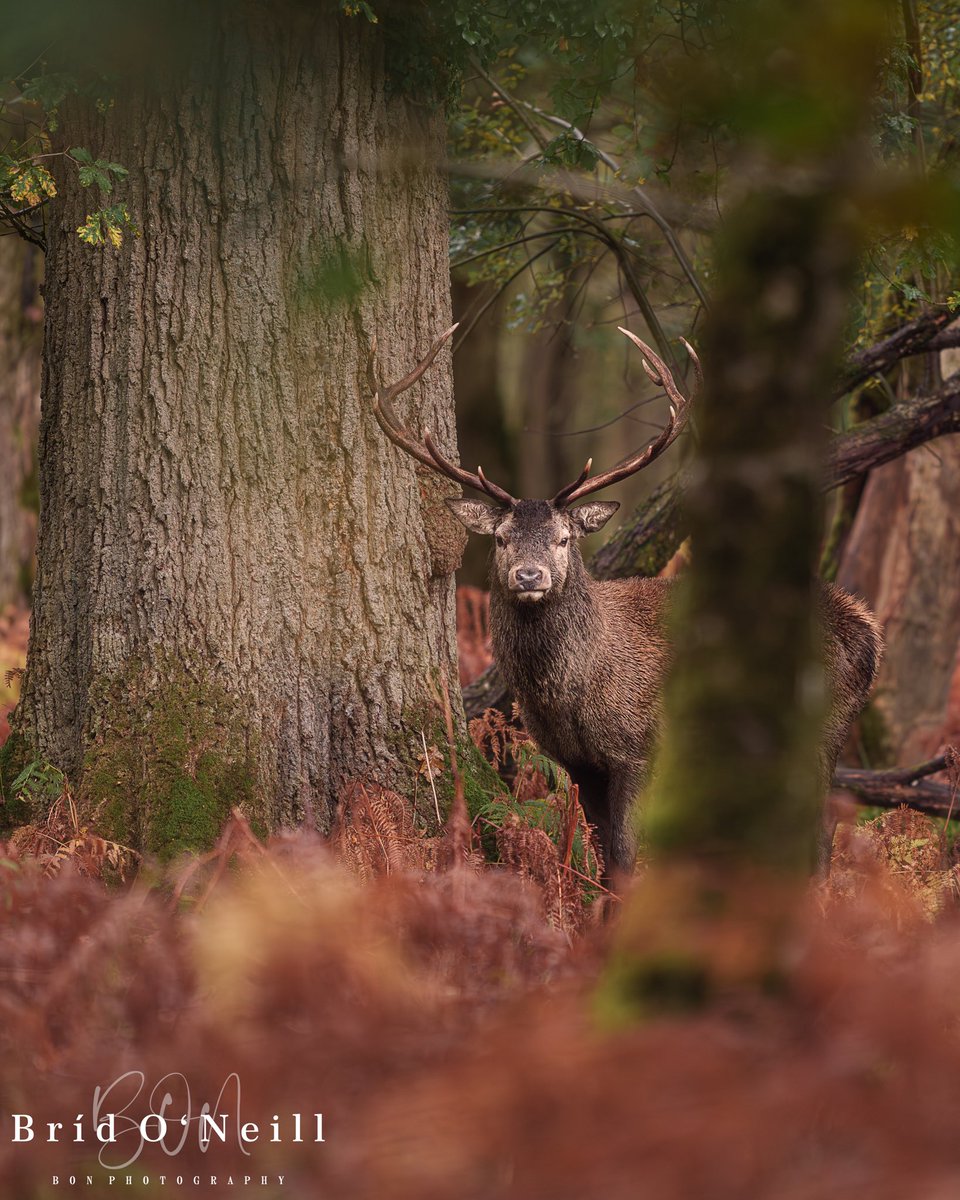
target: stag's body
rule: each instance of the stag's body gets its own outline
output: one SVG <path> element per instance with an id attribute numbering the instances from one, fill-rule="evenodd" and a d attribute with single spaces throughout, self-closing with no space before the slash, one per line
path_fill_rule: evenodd
<path id="1" fill-rule="evenodd" d="M 627 870 L 635 853 L 626 814 L 644 784 L 655 747 L 661 714 L 662 685 L 671 656 L 663 621 L 670 585 L 666 581 L 636 578 L 602 582 L 591 579 L 575 547 L 563 588 L 534 604 L 519 602 L 494 567 L 491 579 L 491 633 L 494 655 L 503 678 L 520 705 L 526 727 L 540 747 L 563 766 L 576 784 L 587 821 L 595 826 L 607 870 Z"/>
<path id="2" fill-rule="evenodd" d="M 577 786 L 587 820 L 596 828 L 608 879 L 630 871 L 636 854 L 629 811 L 647 781 L 660 731 L 664 681 L 673 656 L 666 623 L 673 581 L 635 577 L 614 581 L 596 581 L 588 574 L 576 545 L 570 546 L 566 578 L 535 604 L 524 602 L 494 561 L 491 577 L 491 633 L 495 657 L 504 680 L 518 700 L 526 726 L 540 747 L 566 769 Z M 825 792 L 852 724 L 873 687 L 881 650 L 880 629 L 864 605 L 832 584 L 822 584 L 820 602 L 825 667 L 832 702 L 820 744 L 820 785 Z M 541 524 L 548 518 L 545 501 L 520 501 L 513 511 L 513 527 Z M 819 850 L 821 865 L 826 865 L 833 830 L 825 826 Z"/>
<path id="3" fill-rule="evenodd" d="M 392 400 L 421 377 L 456 326 L 438 340 L 424 359 L 396 384 L 382 390 L 375 382 L 372 353 L 369 370 L 378 422 L 390 439 L 422 464 L 490 497 L 494 504 L 456 498 L 446 503 L 467 529 L 495 537 L 491 577 L 491 635 L 498 667 L 520 704 L 528 729 L 541 747 L 567 769 L 577 786 L 586 817 L 596 827 L 608 882 L 631 870 L 635 856 L 630 809 L 647 779 L 660 728 L 664 680 L 672 657 L 666 622 L 671 584 L 664 580 L 635 577 L 616 581 L 596 581 L 589 576 L 577 546 L 578 539 L 601 528 L 619 506 L 616 502 L 574 503 L 642 469 L 677 439 L 690 409 L 664 362 L 632 333 L 622 331 L 641 349 L 647 376 L 664 388 L 671 401 L 670 421 L 655 441 L 600 476 L 590 477 L 590 460 L 579 477 L 549 500 L 517 500 L 478 472 L 470 473 L 443 456 L 427 431 L 417 440 L 397 417 Z M 838 588 L 824 583 L 820 596 L 820 616 L 831 705 L 821 741 L 819 771 L 824 795 L 851 725 L 872 690 L 882 646 L 878 625 L 863 604 Z M 825 824 L 818 855 L 821 868 L 827 867 L 834 830 Z M 700 364 L 691 347 L 687 346 L 699 382 Z"/>

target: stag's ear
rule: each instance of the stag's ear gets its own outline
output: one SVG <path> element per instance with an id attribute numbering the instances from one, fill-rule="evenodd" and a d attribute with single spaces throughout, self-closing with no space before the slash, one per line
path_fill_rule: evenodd
<path id="1" fill-rule="evenodd" d="M 481 534 L 492 534 L 504 514 L 504 509 L 492 506 L 483 502 L 471 500 L 464 498 L 446 498 L 445 503 L 456 518 L 470 531 Z"/>
<path id="2" fill-rule="evenodd" d="M 601 501 L 582 504 L 567 511 L 572 531 L 575 536 L 582 536 L 600 530 L 619 508 L 621 503 L 614 501 Z"/>

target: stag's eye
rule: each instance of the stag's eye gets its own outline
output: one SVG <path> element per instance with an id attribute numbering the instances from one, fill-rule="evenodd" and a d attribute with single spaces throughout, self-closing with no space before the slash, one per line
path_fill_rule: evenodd
<path id="1" fill-rule="evenodd" d="M 569 536 L 565 536 L 560 539 L 558 545 L 561 547 L 566 547 L 569 541 Z"/>
<path id="2" fill-rule="evenodd" d="M 507 545 L 507 538 L 499 534 L 497 534 L 495 539 L 497 546 L 502 548 Z"/>

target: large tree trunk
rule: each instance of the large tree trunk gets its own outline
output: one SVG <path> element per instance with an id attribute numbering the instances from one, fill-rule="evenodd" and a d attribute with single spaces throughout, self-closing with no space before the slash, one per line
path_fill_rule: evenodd
<path id="1" fill-rule="evenodd" d="M 40 256 L 37 250 L 13 236 L 0 237 L 0 609 L 11 603 L 26 603 L 32 578 L 36 532 L 35 473 L 40 384 L 41 311 L 38 296 Z"/>
<path id="2" fill-rule="evenodd" d="M 883 623 L 887 647 L 875 701 L 881 714 L 882 741 L 871 748 L 875 757 L 906 764 L 931 757 L 957 732 L 957 681 L 960 677 L 960 435 L 940 438 L 934 447 L 918 447 L 903 458 L 874 470 L 868 481 L 838 575 L 841 585 L 864 596 Z"/>
<path id="3" fill-rule="evenodd" d="M 866 747 L 872 758 L 908 764 L 932 756 L 960 735 L 960 435 L 940 437 L 935 446 L 923 446 L 871 472 L 843 557 L 838 578 L 843 585 L 867 597 L 884 626 L 887 647 L 875 704 L 882 720 L 869 723 L 874 742 Z M 940 391 L 957 390 L 960 355 L 955 348 L 941 351 L 938 372 L 946 381 Z M 916 370 L 901 377 L 904 390 L 913 391 Z M 938 334 L 940 342 L 957 335 L 956 324 Z"/>
<path id="4" fill-rule="evenodd" d="M 445 188 L 435 166 L 442 146 L 442 121 L 386 93 L 380 28 L 313 5 L 208 5 L 190 15 L 190 60 L 130 73 L 105 119 L 90 107 L 63 114 L 67 138 L 131 169 L 121 195 L 143 232 L 116 252 L 83 246 L 75 231 L 95 201 L 66 180 L 50 226 L 42 429 L 39 570 L 19 732 L 41 755 L 84 779 L 118 832 L 159 852 L 209 836 L 230 798 L 265 796 L 268 820 L 327 819 L 345 782 L 358 775 L 403 785 L 431 707 L 430 675 L 455 663 L 451 574 L 461 550 L 461 536 L 437 509 L 436 488 L 387 442 L 375 423 L 365 381 L 367 346 L 376 334 L 380 373 L 396 378 L 450 320 Z M 447 448 L 454 444 L 449 367 L 441 363 L 411 394 L 410 405 Z M 180 764 L 157 785 L 125 827 L 116 781 L 132 784 L 166 754 Z"/>

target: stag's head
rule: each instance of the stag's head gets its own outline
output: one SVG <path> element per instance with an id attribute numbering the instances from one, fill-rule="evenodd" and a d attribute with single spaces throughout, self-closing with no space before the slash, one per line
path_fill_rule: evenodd
<path id="1" fill-rule="evenodd" d="M 536 603 L 548 596 L 562 593 L 568 577 L 572 557 L 578 553 L 576 546 L 578 539 L 601 528 L 619 507 L 619 502 L 592 502 L 572 508 L 559 507 L 546 500 L 519 500 L 508 506 L 494 506 L 482 501 L 454 498 L 445 502 L 453 513 L 471 532 L 490 535 L 494 538 L 493 567 L 496 585 L 519 603 Z"/>
<path id="2" fill-rule="evenodd" d="M 653 350 L 628 330 L 620 329 L 641 351 L 643 368 L 650 379 L 665 390 L 671 402 L 669 422 L 653 442 L 604 473 L 591 477 L 592 460 L 588 460 L 580 475 L 549 500 L 517 499 L 486 478 L 480 466 L 474 474 L 449 461 L 439 450 L 428 430 L 418 441 L 398 419 L 392 401 L 422 376 L 456 328 L 456 324 L 438 339 L 425 358 L 397 383 L 385 388 L 378 386 L 373 368 L 375 345 L 371 350 L 368 373 L 377 419 L 389 439 L 423 464 L 462 485 L 484 492 L 494 503 L 454 497 L 445 501 L 453 514 L 472 532 L 493 536 L 495 583 L 520 604 L 534 604 L 562 592 L 570 574 L 571 562 L 578 559 L 577 541 L 582 537 L 600 529 L 619 508 L 619 502 L 575 502 L 642 469 L 662 453 L 678 436 L 688 417 L 690 400 L 682 395 L 665 363 Z M 698 357 L 687 342 L 683 341 L 694 365 L 698 385 L 702 377 Z"/>

